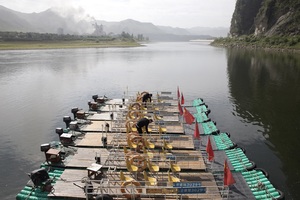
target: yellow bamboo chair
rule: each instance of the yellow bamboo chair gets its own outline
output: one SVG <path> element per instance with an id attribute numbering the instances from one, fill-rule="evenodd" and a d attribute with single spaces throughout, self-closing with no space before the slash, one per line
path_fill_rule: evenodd
<path id="1" fill-rule="evenodd" d="M 138 166 L 134 165 L 130 163 L 129 158 L 127 158 L 126 161 L 126 166 L 128 171 L 133 172 L 137 172 L 139 170 Z"/>
<path id="2" fill-rule="evenodd" d="M 180 182 L 180 179 L 175 176 L 171 175 L 169 170 L 168 173 L 168 183 L 171 185 L 173 185 L 174 182 Z"/>
<path id="3" fill-rule="evenodd" d="M 172 172 L 177 173 L 181 171 L 181 167 L 177 164 L 172 162 L 171 160 L 170 162 L 170 167 L 172 171 Z"/>
<path id="4" fill-rule="evenodd" d="M 151 160 L 147 159 L 147 166 L 150 171 L 155 173 L 159 172 L 160 169 L 159 166 L 149 161 Z"/>
<path id="5" fill-rule="evenodd" d="M 143 145 L 143 153 L 147 158 L 152 159 L 154 156 L 155 155 L 151 152 L 147 151 L 147 150 Z"/>
<path id="6" fill-rule="evenodd" d="M 168 150 L 172 150 L 173 148 L 173 146 L 164 139 L 163 140 L 163 145 L 164 149 Z"/>
<path id="7" fill-rule="evenodd" d="M 159 124 L 158 129 L 160 134 L 164 134 L 167 133 L 167 128 L 163 127 L 162 128 Z"/>
<path id="8" fill-rule="evenodd" d="M 145 133 L 146 133 L 146 128 L 144 127 L 142 127 L 142 132 Z M 152 132 L 152 128 L 149 128 L 148 126 L 148 132 L 151 133 Z"/>
<path id="9" fill-rule="evenodd" d="M 162 120 L 162 117 L 157 115 L 155 112 L 153 116 L 154 120 Z"/>
<path id="10" fill-rule="evenodd" d="M 149 149 L 154 149 L 155 148 L 155 144 L 150 142 L 148 139 L 145 139 L 144 141 L 144 145 Z"/>
<path id="11" fill-rule="evenodd" d="M 120 171 L 120 180 L 124 182 L 127 181 L 131 181 L 135 180 L 135 179 L 129 176 L 124 175 L 123 171 Z"/>
<path id="12" fill-rule="evenodd" d="M 127 120 L 125 125 L 126 127 L 126 131 L 127 133 L 132 132 L 137 132 L 136 123 L 138 122 L 135 120 Z"/>
<path id="13" fill-rule="evenodd" d="M 145 180 L 145 184 L 148 186 L 156 186 L 157 184 L 157 179 L 154 177 L 152 177 L 148 176 L 146 171 L 143 171 L 144 178 Z"/>
<path id="14" fill-rule="evenodd" d="M 127 159 L 126 157 L 126 167 L 129 172 L 131 172 L 135 174 L 135 178 L 137 178 L 137 173 L 139 169 L 139 167 L 131 164 L 128 157 Z"/>
<path id="15" fill-rule="evenodd" d="M 134 155 L 137 155 L 140 154 L 134 151 L 129 151 L 126 146 L 123 146 L 123 148 L 124 154 L 126 158 Z"/>
<path id="16" fill-rule="evenodd" d="M 161 158 L 164 160 L 166 160 L 168 156 L 171 156 L 172 154 L 173 153 L 169 153 L 164 147 L 162 147 L 162 151 Z"/>

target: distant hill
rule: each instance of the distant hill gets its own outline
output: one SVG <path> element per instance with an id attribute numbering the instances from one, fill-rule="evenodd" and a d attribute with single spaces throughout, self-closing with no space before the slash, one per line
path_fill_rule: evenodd
<path id="1" fill-rule="evenodd" d="M 32 13 L 28 14 L 15 11 L 2 6 L 0 6 L 0 31 L 32 32 L 43 33 L 75 34 L 92 34 L 96 28 L 92 25 L 102 25 L 103 29 L 103 33 L 111 35 L 117 35 L 123 32 L 135 35 L 141 34 L 145 37 L 147 37 L 151 40 L 160 41 L 187 41 L 193 39 L 210 39 L 213 37 L 227 36 L 229 28 L 209 28 L 197 27 L 189 29 L 177 28 L 166 26 L 157 26 L 151 23 L 141 22 L 129 19 L 118 22 L 109 22 L 101 20 L 96 20 L 92 17 L 87 16 L 85 17 L 77 17 L 82 13 L 77 13 L 74 10 L 68 14 L 62 15 L 57 9 L 51 8 L 45 11 L 38 13 Z"/>

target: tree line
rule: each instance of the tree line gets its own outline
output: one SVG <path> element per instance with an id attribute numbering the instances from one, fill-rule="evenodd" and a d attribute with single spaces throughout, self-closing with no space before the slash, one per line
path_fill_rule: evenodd
<path id="1" fill-rule="evenodd" d="M 136 35 L 138 36 L 124 32 L 123 32 L 119 35 L 112 35 L 114 36 L 108 35 L 99 36 L 91 35 L 82 35 L 60 34 L 46 33 L 26 32 L 0 32 L 0 41 L 64 41 L 81 40 L 85 40 L 106 41 L 111 41 L 117 39 L 127 40 L 126 39 L 137 41 L 144 41 L 149 39 L 145 37 L 141 34 Z"/>

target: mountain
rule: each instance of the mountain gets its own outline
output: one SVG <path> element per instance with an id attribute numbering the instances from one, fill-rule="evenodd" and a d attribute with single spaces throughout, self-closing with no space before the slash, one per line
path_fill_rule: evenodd
<path id="1" fill-rule="evenodd" d="M 300 28 L 299 24 L 300 20 L 300 1 L 298 0 L 237 0 L 236 3 L 235 10 L 233 14 L 231 22 L 230 33 L 232 36 L 251 35 L 251 34 L 258 35 L 266 36 L 281 35 L 286 35 L 291 36 L 300 34 Z"/>
<path id="2" fill-rule="evenodd" d="M 63 29 L 65 34 L 83 34 L 88 31 L 92 32 L 93 28 L 91 25 L 91 23 L 86 20 L 76 20 L 75 17 L 66 17 L 62 16 L 54 9 L 49 9 L 43 12 L 38 13 L 34 13 L 28 14 L 15 11 L 8 9 L 0 5 L 0 31 L 8 31 L 27 32 L 50 33 L 57 33 L 58 29 Z"/>
<path id="3" fill-rule="evenodd" d="M 83 16 L 80 10 L 71 9 L 62 11 L 56 8 L 51 8 L 39 13 L 22 13 L 0 6 L 0 31 L 32 32 L 43 33 L 75 34 L 92 34 L 95 30 L 95 25 L 101 25 L 101 32 L 111 35 L 117 35 L 123 32 L 135 35 L 141 34 L 145 37 L 147 37 L 151 40 L 160 41 L 185 41 L 193 39 L 210 39 L 213 37 L 227 36 L 226 28 L 205 28 L 197 27 L 189 29 L 177 28 L 166 26 L 157 26 L 151 23 L 141 22 L 131 19 L 124 20 L 119 22 L 109 22 L 101 20 L 97 20 L 87 15 Z"/>

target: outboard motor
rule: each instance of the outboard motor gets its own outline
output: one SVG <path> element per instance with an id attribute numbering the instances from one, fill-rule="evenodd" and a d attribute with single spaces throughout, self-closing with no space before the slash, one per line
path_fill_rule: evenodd
<path id="1" fill-rule="evenodd" d="M 47 144 L 42 144 L 40 147 L 41 152 L 44 152 L 47 163 L 48 163 L 47 154 L 46 153 L 51 147 L 49 143 L 45 143 Z"/>
<path id="2" fill-rule="evenodd" d="M 92 101 L 88 101 L 89 110 L 91 110 L 92 103 L 90 102 Z"/>
<path id="3" fill-rule="evenodd" d="M 64 115 L 63 120 L 66 124 L 66 128 L 69 128 L 70 122 L 72 121 L 70 116 L 65 116 Z"/>
<path id="4" fill-rule="evenodd" d="M 74 116 L 74 121 L 76 117 L 76 113 L 79 111 L 78 107 L 75 107 L 71 109 L 71 113 L 72 112 Z"/>
<path id="5" fill-rule="evenodd" d="M 45 168 L 42 168 L 35 170 L 28 174 L 35 187 L 41 187 L 42 191 L 44 191 L 51 192 L 52 188 L 51 183 L 51 179 L 49 177 L 48 173 Z"/>
<path id="6" fill-rule="evenodd" d="M 40 147 L 41 152 L 44 152 L 47 163 L 48 163 L 46 153 L 50 148 L 50 144 L 48 143 L 44 144 L 43 143 Z"/>
<path id="7" fill-rule="evenodd" d="M 92 97 L 94 100 L 94 102 L 97 102 L 98 95 L 93 95 Z"/>
<path id="8" fill-rule="evenodd" d="M 60 136 L 63 134 L 63 128 L 56 128 L 55 132 Z"/>
<path id="9" fill-rule="evenodd" d="M 46 182 L 49 178 L 48 172 L 43 168 L 39 168 L 41 169 L 37 169 L 31 172 L 29 175 L 35 187 L 36 186 L 42 186 L 43 182 Z"/>

